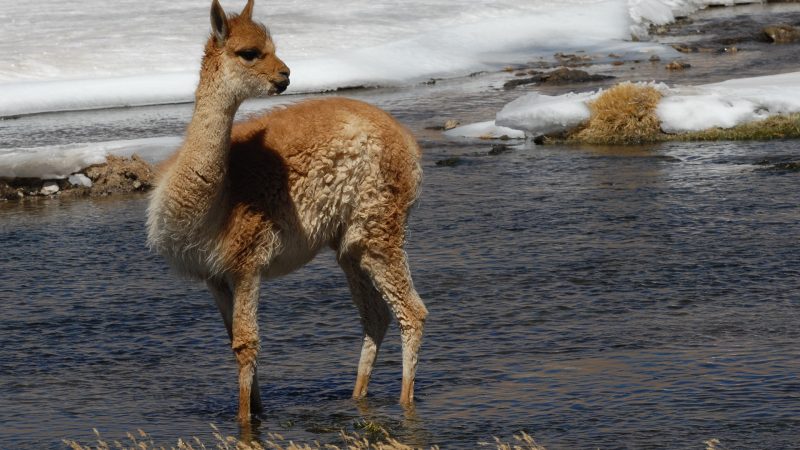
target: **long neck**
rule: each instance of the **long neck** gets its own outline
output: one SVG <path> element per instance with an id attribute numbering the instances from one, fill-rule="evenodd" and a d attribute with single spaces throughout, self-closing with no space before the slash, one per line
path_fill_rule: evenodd
<path id="1" fill-rule="evenodd" d="M 196 93 L 194 112 L 187 129 L 186 137 L 177 162 L 180 166 L 187 166 L 193 170 L 204 184 L 217 185 L 222 182 L 226 174 L 227 161 L 230 148 L 230 139 L 233 120 L 240 103 L 235 98 L 222 92 L 215 77 L 202 74 Z"/>
<path id="2" fill-rule="evenodd" d="M 160 182 L 155 194 L 155 214 L 166 219 L 170 227 L 177 227 L 172 233 L 193 232 L 203 232 L 214 226 L 208 221 L 217 215 L 212 212 L 219 209 L 220 203 L 224 198 L 227 185 L 226 179 L 233 119 L 241 102 L 221 89 L 223 82 L 213 71 L 202 70 L 197 90 L 194 112 L 187 129 L 185 140 L 174 161 Z"/>

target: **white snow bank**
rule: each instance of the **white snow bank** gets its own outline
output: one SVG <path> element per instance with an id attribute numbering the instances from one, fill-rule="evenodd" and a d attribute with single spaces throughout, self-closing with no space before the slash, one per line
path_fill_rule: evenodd
<path id="1" fill-rule="evenodd" d="M 665 84 L 647 83 L 661 91 L 663 96 L 656 110 L 663 131 L 670 133 L 696 131 L 717 127 L 728 128 L 745 123 L 764 119 L 773 115 L 800 112 L 800 71 L 786 74 L 730 80 L 718 83 L 697 86 L 668 88 Z M 488 134 L 488 124 L 524 131 L 533 136 L 569 130 L 589 119 L 590 113 L 587 103 L 602 93 L 601 91 L 550 96 L 537 93 L 529 93 L 509 103 L 497 114 L 494 122 L 485 122 L 463 126 L 445 133 L 449 136 L 475 137 L 470 132 L 475 129 Z"/>
<path id="2" fill-rule="evenodd" d="M 414 12 L 395 12 L 399 16 L 385 19 L 392 25 L 400 26 L 404 32 L 389 33 L 379 24 L 353 26 L 360 31 L 350 37 L 346 48 L 323 32 L 324 26 L 313 27 L 319 34 L 315 36 L 282 36 L 274 29 L 273 33 L 278 43 L 278 53 L 292 70 L 292 82 L 288 93 L 316 92 L 348 86 L 402 85 L 440 77 L 456 77 L 483 70 L 496 70 L 506 65 L 534 60 L 538 57 L 552 57 L 553 52 L 583 50 L 589 53 L 627 53 L 668 54 L 674 50 L 649 43 L 628 41 L 630 21 L 626 2 L 618 0 L 576 0 L 560 2 L 544 0 L 528 4 L 523 2 L 516 6 L 502 2 L 487 10 L 463 5 L 473 16 L 454 15 L 455 19 L 438 18 L 442 26 L 420 31 L 406 29 L 410 26 L 401 20 Z M 170 42 L 153 43 L 154 52 L 140 41 L 135 46 L 119 37 L 128 32 L 139 35 L 142 30 L 123 24 L 121 32 L 114 34 L 115 44 L 83 48 L 78 41 L 38 62 L 29 60 L 37 52 L 17 56 L 18 48 L 7 48 L 11 56 L 3 56 L 4 44 L 0 42 L 0 117 L 45 112 L 187 102 L 193 101 L 203 37 L 197 36 L 197 44 L 189 45 L 187 36 L 179 36 L 175 49 L 184 53 L 170 59 Z M 280 43 L 296 38 L 315 41 L 321 48 L 309 54 L 305 50 Z M 130 52 L 124 59 L 117 54 L 104 59 L 99 58 L 107 48 L 115 45 L 114 52 Z M 374 32 L 384 37 L 384 42 L 362 47 L 354 45 L 362 41 L 372 43 Z M 358 12 L 348 6 L 347 12 L 355 21 Z M 113 76 L 114 69 L 109 63 L 118 64 L 120 76 Z M 448 1 L 439 0 L 441 8 L 449 8 Z M 306 16 L 288 18 L 302 22 Z M 9 65 L 2 65 L 4 58 L 10 58 Z M 348 22 L 348 17 L 330 20 Z M 201 29 L 207 30 L 207 18 Z M 106 35 L 95 37 L 105 41 Z"/>
<path id="3" fill-rule="evenodd" d="M 772 115 L 800 112 L 800 72 L 777 75 L 730 80 L 719 83 L 690 87 L 676 87 L 659 103 L 657 114 L 662 123 L 662 129 L 666 132 L 676 132 L 697 131 L 714 127 L 729 128 L 740 124 L 764 119 Z"/>
<path id="4" fill-rule="evenodd" d="M 129 156 L 135 153 L 151 162 L 162 160 L 179 146 L 182 141 L 181 137 L 159 137 L 145 139 L 103 142 L 95 143 L 80 143 L 30 148 L 21 148 L 0 154 L 0 177 L 25 177 L 50 179 L 55 178 L 64 178 L 77 171 L 90 165 L 103 163 L 108 154 L 113 154 L 119 156 Z"/>
<path id="5" fill-rule="evenodd" d="M 587 120 L 591 114 L 586 103 L 599 94 L 594 92 L 586 93 L 570 93 L 558 96 L 549 96 L 533 92 L 519 98 L 506 105 L 496 116 L 496 123 L 501 126 L 522 130 L 533 135 L 546 134 L 572 128 Z"/>
<path id="6" fill-rule="evenodd" d="M 71 111 L 120 107 L 166 104 L 192 101 L 198 78 L 197 73 L 173 73 L 171 74 L 149 75 L 98 79 L 5 83 L 0 84 L 0 117 L 46 112 Z"/>

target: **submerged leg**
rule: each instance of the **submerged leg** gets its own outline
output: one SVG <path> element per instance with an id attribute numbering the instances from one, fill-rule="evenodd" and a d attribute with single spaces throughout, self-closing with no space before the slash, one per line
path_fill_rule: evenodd
<path id="1" fill-rule="evenodd" d="M 237 360 L 239 377 L 239 399 L 238 420 L 242 423 L 250 423 L 250 414 L 260 412 L 261 406 L 260 395 L 257 380 L 257 359 L 259 347 L 259 339 L 257 317 L 259 277 L 251 274 L 237 277 L 231 282 L 233 290 L 228 283 L 217 281 L 209 281 L 208 285 L 214 296 L 228 331 L 232 348 Z"/>
<path id="2" fill-rule="evenodd" d="M 358 258 L 346 255 L 339 258 L 339 263 L 347 277 L 353 300 L 359 312 L 364 333 L 362 343 L 362 347 L 355 386 L 353 392 L 353 398 L 358 399 L 365 397 L 367 393 L 368 385 L 376 357 L 389 325 L 391 313 L 388 306 L 373 284 L 371 277 L 360 266 Z"/>
<path id="3" fill-rule="evenodd" d="M 228 283 L 223 280 L 212 279 L 214 280 L 207 280 L 207 284 L 215 299 L 216 304 L 222 317 L 231 343 L 233 342 L 232 326 L 233 316 L 233 294 Z M 257 366 L 255 366 L 251 389 L 251 413 L 257 414 L 263 411 L 263 406 L 258 383 Z"/>

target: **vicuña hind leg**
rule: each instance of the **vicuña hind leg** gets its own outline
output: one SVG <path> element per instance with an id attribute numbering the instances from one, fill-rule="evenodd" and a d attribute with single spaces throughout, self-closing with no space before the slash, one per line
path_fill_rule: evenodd
<path id="1" fill-rule="evenodd" d="M 389 248 L 369 249 L 361 256 L 361 267 L 370 277 L 375 287 L 386 301 L 397 319 L 401 334 L 403 362 L 403 371 L 400 404 L 409 405 L 413 402 L 415 376 L 418 359 L 418 353 L 421 342 L 427 310 L 415 289 L 410 274 L 405 253 L 401 247 L 391 247 Z"/>
<path id="2" fill-rule="evenodd" d="M 351 255 L 342 255 L 339 259 L 339 263 L 347 277 L 353 300 L 359 311 L 364 332 L 356 382 L 353 392 L 353 398 L 358 399 L 365 397 L 367 393 L 368 385 L 376 357 L 389 325 L 391 314 L 388 306 L 380 294 L 376 289 L 369 274 L 360 267 L 359 258 Z"/>
<path id="3" fill-rule="evenodd" d="M 233 314 L 233 294 L 227 282 L 223 280 L 213 279 L 207 281 L 207 285 L 214 297 L 217 306 L 222 317 L 231 343 L 233 342 L 232 326 Z M 253 377 L 251 387 L 251 413 L 257 414 L 263 411 L 263 404 L 262 404 L 258 382 L 257 365 L 253 372 Z"/>

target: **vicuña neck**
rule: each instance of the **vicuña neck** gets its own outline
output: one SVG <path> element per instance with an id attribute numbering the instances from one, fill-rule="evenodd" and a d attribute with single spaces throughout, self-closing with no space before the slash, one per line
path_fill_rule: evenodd
<path id="1" fill-rule="evenodd" d="M 224 176 L 230 144 L 231 131 L 234 117 L 240 102 L 220 90 L 216 85 L 214 77 L 202 77 L 196 92 L 196 97 L 193 115 L 188 127 L 185 142 L 179 158 L 179 164 L 190 164 L 196 173 L 207 182 L 217 182 Z"/>

